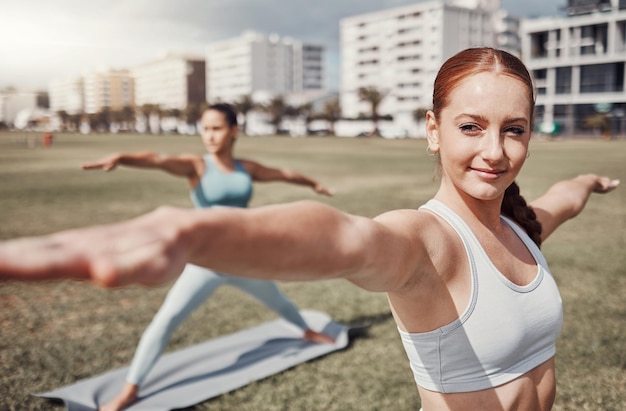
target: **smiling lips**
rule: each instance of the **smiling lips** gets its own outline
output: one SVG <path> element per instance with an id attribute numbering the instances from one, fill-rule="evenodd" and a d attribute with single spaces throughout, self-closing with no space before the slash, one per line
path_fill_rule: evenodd
<path id="1" fill-rule="evenodd" d="M 503 170 L 481 169 L 477 168 L 471 168 L 469 169 L 475 172 L 479 174 L 478 175 L 484 179 L 493 180 L 498 178 L 503 174 L 506 172 Z"/>

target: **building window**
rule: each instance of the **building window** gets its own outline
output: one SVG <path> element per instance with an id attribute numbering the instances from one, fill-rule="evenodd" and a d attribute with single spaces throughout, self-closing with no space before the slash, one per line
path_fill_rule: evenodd
<path id="1" fill-rule="evenodd" d="M 556 69 L 556 81 L 555 94 L 570 94 L 572 90 L 571 91 L 572 83 L 572 67 L 560 67 Z"/>
<path id="2" fill-rule="evenodd" d="M 535 124 L 537 125 L 540 124 L 543 119 L 545 112 L 545 106 L 541 105 L 536 105 L 534 111 Z"/>
<path id="3" fill-rule="evenodd" d="M 533 76 L 535 79 L 536 80 L 545 80 L 547 77 L 547 69 L 538 69 L 533 71 Z"/>
<path id="4" fill-rule="evenodd" d="M 600 24 L 598 25 L 594 25 L 581 27 L 581 44 L 580 55 L 592 55 L 605 54 L 607 53 L 608 31 L 608 24 Z"/>
<path id="5" fill-rule="evenodd" d="M 616 51 L 624 51 L 626 48 L 626 21 L 618 21 L 616 24 Z M 626 0 L 621 0 L 625 2 L 626 4 Z"/>
<path id="6" fill-rule="evenodd" d="M 611 92 L 622 92 L 624 89 L 624 62 L 618 63 L 581 66 L 580 75 L 580 93 L 586 93 Z"/>
<path id="7" fill-rule="evenodd" d="M 547 57 L 548 53 L 547 49 L 548 37 L 548 32 L 542 32 L 536 33 L 531 34 L 531 58 L 543 58 Z"/>
<path id="8" fill-rule="evenodd" d="M 556 40 L 555 49 L 555 55 L 556 57 L 560 57 L 561 53 L 561 30 L 556 30 L 555 33 Z"/>
<path id="9" fill-rule="evenodd" d="M 570 105 L 555 105 L 553 108 L 553 114 L 555 118 L 562 118 L 567 116 L 569 109 Z"/>

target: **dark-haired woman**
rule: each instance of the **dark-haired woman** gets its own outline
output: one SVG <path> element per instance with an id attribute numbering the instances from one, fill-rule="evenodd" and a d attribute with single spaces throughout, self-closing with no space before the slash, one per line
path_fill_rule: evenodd
<path id="1" fill-rule="evenodd" d="M 290 170 L 270 168 L 253 161 L 233 158 L 234 143 L 237 136 L 237 114 L 228 104 L 214 104 L 205 111 L 201 119 L 201 139 L 207 151 L 206 155 L 165 155 L 148 152 L 128 154 L 113 154 L 101 160 L 83 165 L 83 169 L 101 169 L 109 171 L 119 165 L 162 170 L 175 176 L 187 178 L 190 187 L 192 201 L 197 208 L 224 206 L 245 208 L 252 197 L 252 181 L 281 181 L 308 186 L 320 194 L 331 195 L 330 191 L 315 180 Z M 135 401 L 140 387 L 166 346 L 172 334 L 192 312 L 220 286 L 231 285 L 251 295 L 302 330 L 304 339 L 319 343 L 332 343 L 334 339 L 309 328 L 294 303 L 287 298 L 272 281 L 235 277 L 215 272 L 189 263 L 169 292 L 163 304 L 143 334 L 130 367 L 123 390 L 113 399 L 99 409 L 109 411 L 119 410 Z"/>
<path id="2" fill-rule="evenodd" d="M 85 278 L 107 286 L 162 281 L 177 273 L 181 260 L 246 277 L 285 280 L 343 278 L 366 290 L 386 292 L 419 391 L 423 411 L 460 410 L 551 410 L 555 397 L 555 343 L 563 320 L 560 294 L 539 247 L 560 225 L 582 211 L 591 193 L 607 193 L 618 187 L 619 181 L 589 173 L 554 184 L 545 194 L 528 204 L 520 195 L 515 181 L 527 157 L 533 123 L 534 96 L 530 74 L 519 59 L 505 52 L 489 48 L 475 48 L 458 53 L 443 64 L 434 83 L 433 108 L 426 116 L 429 151 L 438 156 L 442 179 L 434 198 L 418 209 L 393 210 L 372 219 L 349 214 L 326 205 L 309 201 L 244 210 L 233 209 L 187 210 L 164 208 L 135 219 L 103 228 L 96 227 L 56 234 L 50 237 L 11 242 L 0 247 L 0 257 L 14 253 L 32 255 L 36 262 L 29 265 L 16 258 L 0 267 L 0 273 L 15 273 L 20 278 L 58 278 L 62 268 L 69 270 L 63 275 Z M 97 239 L 121 236 L 128 243 L 124 250 L 109 250 Z M 166 255 L 170 265 L 155 264 L 145 254 L 155 257 Z M 152 239 L 154 249 L 144 246 L 145 235 Z"/>

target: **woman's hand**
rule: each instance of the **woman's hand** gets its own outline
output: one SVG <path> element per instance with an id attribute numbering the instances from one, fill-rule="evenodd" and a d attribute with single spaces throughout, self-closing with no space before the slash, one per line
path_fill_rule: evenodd
<path id="1" fill-rule="evenodd" d="M 105 171 L 110 171 L 116 168 L 119 163 L 120 159 L 120 154 L 112 154 L 100 160 L 94 162 L 82 164 L 82 169 L 88 170 L 91 169 L 101 169 Z"/>
<path id="2" fill-rule="evenodd" d="M 0 279 L 14 279 L 23 281 L 67 278 L 88 280 L 103 287 L 117 287 L 135 283 L 151 286 L 163 284 L 179 275 L 184 267 L 187 259 L 187 249 L 183 235 L 185 218 L 182 210 L 163 207 L 155 211 L 134 219 L 110 225 L 63 231 L 49 236 L 19 239 L 0 243 Z"/>
<path id="3" fill-rule="evenodd" d="M 592 192 L 601 194 L 606 193 L 612 191 L 618 187 L 620 183 L 620 179 L 612 179 L 608 177 L 604 176 L 599 176 L 592 174 L 582 175 L 581 174 L 580 178 L 590 178 L 595 180 L 595 183 L 592 188 Z"/>
<path id="4" fill-rule="evenodd" d="M 319 183 L 316 183 L 314 187 L 313 188 L 316 193 L 321 195 L 332 196 L 334 195 L 335 191 L 326 187 Z"/>

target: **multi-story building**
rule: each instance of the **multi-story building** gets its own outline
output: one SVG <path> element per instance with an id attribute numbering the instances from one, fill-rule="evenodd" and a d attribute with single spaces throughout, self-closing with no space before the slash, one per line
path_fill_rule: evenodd
<path id="1" fill-rule="evenodd" d="M 54 114 L 60 111 L 64 111 L 69 114 L 78 114 L 84 112 L 84 107 L 83 78 L 79 76 L 72 77 L 62 77 L 56 78 L 50 81 L 48 90 L 49 96 L 50 109 Z"/>
<path id="2" fill-rule="evenodd" d="M 324 85 L 324 50 L 323 46 L 304 43 L 290 38 L 282 38 L 275 34 L 268 35 L 252 31 L 245 31 L 241 36 L 209 44 L 207 48 L 207 89 L 206 100 L 212 102 L 219 101 L 234 102 L 246 95 L 281 95 L 308 90 L 322 89 Z"/>
<path id="3" fill-rule="evenodd" d="M 84 103 L 84 111 L 90 114 L 99 112 L 106 108 L 117 112 L 125 107 L 130 107 L 134 106 L 134 91 L 133 80 L 128 70 L 123 70 L 94 71 L 86 74 L 83 79 Z"/>
<path id="4" fill-rule="evenodd" d="M 294 42 L 294 92 L 305 92 L 309 90 L 320 90 L 325 88 L 324 67 L 324 47 L 320 45 L 309 44 L 305 44 L 301 42 Z M 301 68 L 299 63 L 301 61 Z"/>
<path id="5" fill-rule="evenodd" d="M 131 68 L 135 86 L 135 106 L 141 106 L 147 104 L 158 105 L 161 110 L 173 109 L 184 110 L 189 103 L 200 103 L 205 101 L 206 83 L 205 61 L 203 57 L 169 54 L 161 58 Z"/>
<path id="6" fill-rule="evenodd" d="M 39 110 L 48 108 L 48 98 L 47 93 L 36 91 L 13 89 L 15 88 L 0 89 L 0 123 L 10 127 L 15 126 L 17 117 L 21 113 L 29 114 Z"/>
<path id="7" fill-rule="evenodd" d="M 498 10 L 494 12 L 494 23 L 496 39 L 496 47 L 506 51 L 518 57 L 521 57 L 521 42 L 520 31 L 521 19 L 504 10 Z"/>
<path id="8" fill-rule="evenodd" d="M 449 3 L 442 1 L 431 1 L 349 17 L 340 21 L 341 41 L 341 82 L 340 97 L 343 116 L 355 118 L 370 115 L 369 103 L 359 100 L 358 89 L 364 87 L 374 87 L 386 95 L 378 108 L 381 115 L 393 115 L 395 124 L 409 130 L 415 127 L 413 112 L 419 108 L 429 108 L 431 104 L 434 79 L 442 63 L 456 52 L 471 46 L 496 46 L 496 29 L 494 25 L 494 12 L 499 9 L 499 1 L 464 1 Z"/>
<path id="9" fill-rule="evenodd" d="M 626 108 L 625 77 L 626 45 L 626 2 L 622 0 L 569 0 L 568 17 L 545 18 L 524 20 L 521 27 L 522 47 L 522 58 L 533 75 L 537 90 L 535 121 L 543 132 L 551 133 L 558 129 L 567 134 L 585 134 L 590 131 L 586 124 L 590 117 L 604 114 L 612 123 L 613 132 L 625 132 L 623 119 Z"/>

